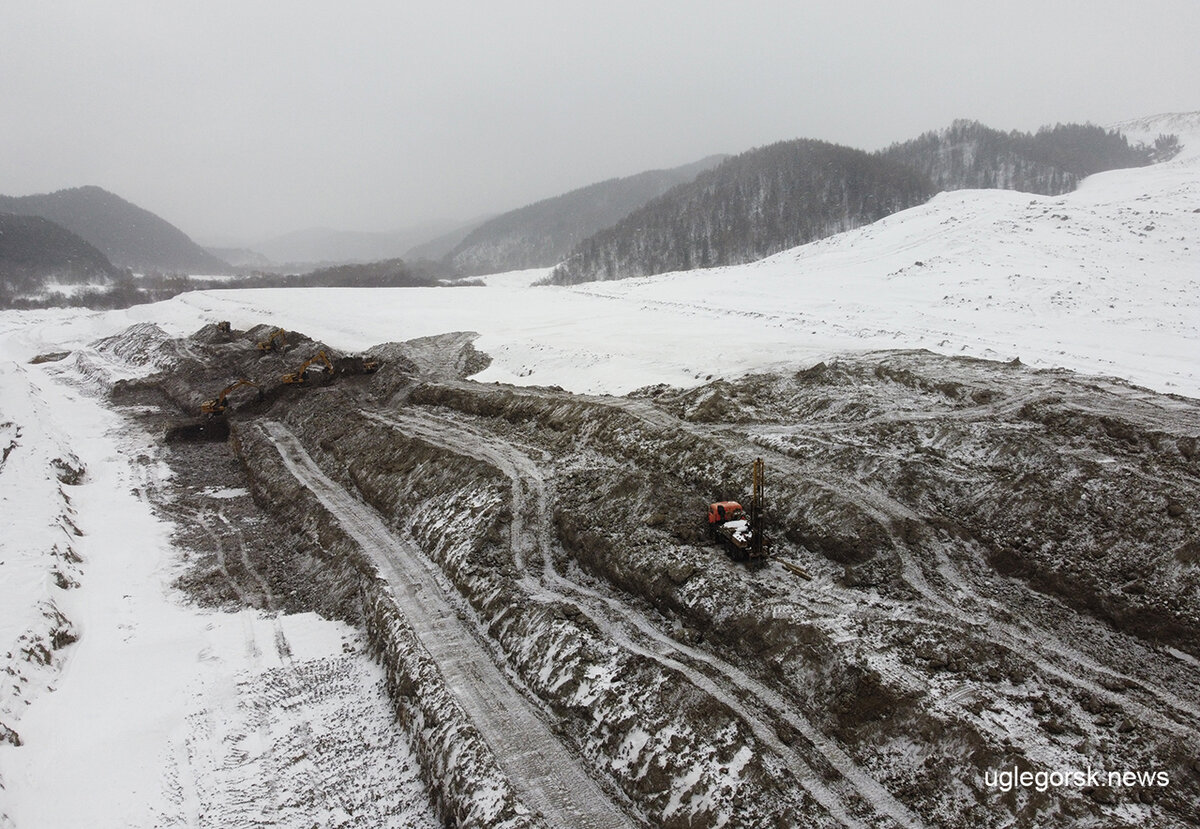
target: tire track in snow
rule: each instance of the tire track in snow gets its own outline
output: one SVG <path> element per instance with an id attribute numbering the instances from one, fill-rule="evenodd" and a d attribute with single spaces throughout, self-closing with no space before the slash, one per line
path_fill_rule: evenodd
<path id="1" fill-rule="evenodd" d="M 850 496 L 855 503 L 870 513 L 892 536 L 905 580 L 934 606 L 984 637 L 1028 658 L 1041 670 L 1068 684 L 1090 692 L 1146 722 L 1178 736 L 1194 739 L 1198 733 L 1194 723 L 1200 722 L 1200 707 L 1159 686 L 1103 664 L 1062 642 L 1051 632 L 1030 622 L 1024 629 L 1001 619 L 998 614 L 1010 610 L 995 600 L 979 594 L 955 562 L 938 546 L 936 570 L 946 583 L 982 609 L 978 614 L 965 610 L 929 583 L 920 566 L 891 529 L 896 518 L 925 523 L 921 516 L 885 494 L 858 481 L 834 475 L 827 470 L 818 473 L 805 469 L 792 457 L 780 454 L 776 464 L 798 475 L 804 473 L 815 483 L 829 485 L 832 490 Z M 1166 706 L 1192 720 L 1193 725 L 1187 725 L 1048 659 L 1046 655 L 1053 655 L 1086 671 L 1115 680 L 1130 688 L 1139 688 Z"/>
<path id="2" fill-rule="evenodd" d="M 389 582 L 392 594 L 418 638 L 439 667 L 448 687 L 492 748 L 497 760 L 513 783 L 526 805 L 542 813 L 552 825 L 585 829 L 633 826 L 541 719 L 530 702 L 515 689 L 453 607 L 433 573 L 433 566 L 413 544 L 391 532 L 376 512 L 323 473 L 298 440 L 283 424 L 271 421 L 260 425 L 264 433 L 277 449 L 288 471 L 317 498 L 374 562 Z"/>
<path id="3" fill-rule="evenodd" d="M 1065 683 L 1094 694 L 1139 719 L 1183 738 L 1194 739 L 1197 733 L 1195 723 L 1200 722 L 1200 707 L 1149 681 L 1136 678 L 1116 668 L 1105 665 L 1062 642 L 1050 631 L 1030 623 L 1026 631 L 999 618 L 996 612 L 971 613 L 931 586 L 920 566 L 893 530 L 895 520 L 910 520 L 925 524 L 924 518 L 881 490 L 826 469 L 813 469 L 788 453 L 746 441 L 747 447 L 738 450 L 725 443 L 721 447 L 748 465 L 757 455 L 773 456 L 770 462 L 775 468 L 846 497 L 869 514 L 887 531 L 899 556 L 904 579 L 936 608 L 982 636 L 1030 659 L 1037 667 Z M 672 428 L 690 433 L 698 440 L 711 441 L 713 436 L 684 421 L 671 422 L 670 415 L 641 400 L 592 398 L 598 404 L 621 409 L 655 428 Z M 937 571 L 946 582 L 982 608 L 1007 611 L 999 602 L 981 596 L 970 584 L 962 571 L 939 546 Z M 1188 725 L 1079 674 L 1079 668 L 1133 688 L 1138 687 L 1164 705 L 1193 721 Z M 1077 666 L 1075 670 L 1049 660 L 1050 655 Z"/>
<path id="4" fill-rule="evenodd" d="M 778 693 L 711 653 L 677 642 L 626 602 L 566 579 L 554 569 L 547 486 L 540 469 L 534 460 L 506 442 L 452 420 L 427 413 L 379 413 L 360 409 L 360 414 L 377 423 L 405 431 L 440 448 L 490 464 L 510 478 L 513 494 L 512 547 L 523 586 L 532 595 L 542 595 L 577 606 L 620 646 L 678 673 L 741 716 L 754 735 L 786 764 L 800 783 L 833 817 L 851 828 L 865 825 L 851 814 L 844 795 L 829 787 L 796 749 L 784 745 L 766 714 L 769 710 L 789 725 L 848 783 L 849 795 L 901 827 L 922 827 L 924 822 L 861 768 L 837 743 L 825 735 Z M 527 575 L 529 552 L 542 559 L 542 576 L 540 582 Z M 529 529 L 518 505 L 533 502 L 536 518 Z M 755 712 L 747 706 L 747 695 L 760 701 Z M 634 636 L 650 643 L 647 647 L 634 641 Z M 708 674 L 694 666 L 702 665 Z"/>
<path id="5" fill-rule="evenodd" d="M 240 528 L 231 522 L 223 510 L 218 510 L 215 515 L 225 526 L 229 534 L 237 544 L 243 566 L 247 572 L 256 583 L 269 613 L 272 617 L 275 647 L 281 662 L 290 664 L 292 660 L 292 651 L 280 619 L 281 611 L 266 579 L 250 559 L 248 546 Z"/>
<path id="6" fill-rule="evenodd" d="M 767 456 L 772 467 L 849 499 L 877 521 L 890 535 L 901 562 L 903 578 L 937 609 L 967 628 L 1015 652 L 1027 655 L 1037 666 L 1067 684 L 1095 694 L 1140 719 L 1182 737 L 1194 738 L 1198 730 L 1079 674 L 1079 669 L 1109 678 L 1130 688 L 1139 688 L 1159 702 L 1196 723 L 1200 721 L 1200 707 L 1161 686 L 1104 664 L 1060 641 L 1051 631 L 1030 623 L 1026 631 L 1000 619 L 995 612 L 972 613 L 957 605 L 952 598 L 934 588 L 904 543 L 896 536 L 892 525 L 900 519 L 926 523 L 923 517 L 881 490 L 824 468 L 816 469 L 780 449 L 765 446 L 741 435 L 742 448 L 732 445 L 738 435 L 724 430 L 719 448 L 748 465 L 758 456 Z M 578 395 L 579 400 L 612 410 L 623 411 L 653 429 L 684 432 L 704 443 L 713 443 L 713 431 L 679 419 L 641 399 Z M 939 546 L 936 570 L 945 582 L 983 609 L 1008 610 L 997 601 L 984 598 L 968 584 L 967 577 Z M 532 388 L 522 388 L 518 393 L 548 400 L 552 395 Z M 478 387 L 463 380 L 448 385 L 476 392 Z M 1075 669 L 1049 661 L 1055 656 Z M 1108 411 L 1102 407 L 1092 407 L 1094 415 Z M 1002 410 L 1005 401 L 995 401 Z"/>

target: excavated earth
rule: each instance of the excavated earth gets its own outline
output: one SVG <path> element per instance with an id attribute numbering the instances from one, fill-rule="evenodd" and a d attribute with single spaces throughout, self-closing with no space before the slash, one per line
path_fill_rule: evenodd
<path id="1" fill-rule="evenodd" d="M 211 325 L 182 340 L 145 324 L 95 345 L 96 361 L 141 368 L 110 384 L 112 400 L 162 432 L 177 491 L 169 503 L 192 564 L 179 583 L 199 603 L 314 611 L 362 625 L 387 671 L 394 707 L 413 744 L 442 820 L 457 826 L 1196 826 L 1200 820 L 1200 403 L 1103 379 L 915 351 L 875 353 L 686 390 L 655 386 L 622 398 L 573 395 L 559 389 L 478 384 L 466 379 L 488 363 L 464 333 L 371 348 L 380 370 L 289 331 L 287 350 L 263 353 L 254 346 L 274 329 L 224 333 Z M 751 462 L 766 461 L 767 562 L 737 564 L 706 538 L 707 503 L 748 497 Z M 340 370 L 307 386 L 284 385 L 278 378 L 323 348 Z M 225 419 L 193 419 L 200 403 L 240 376 L 258 383 L 234 393 Z M 996 773 L 1098 771 L 1083 781 L 1002 786 Z M 194 512 L 189 492 L 242 491 L 219 515 Z M 1159 774 L 1114 784 L 1105 775 L 1127 771 Z M 222 537 L 237 532 L 239 556 L 226 555 Z"/>

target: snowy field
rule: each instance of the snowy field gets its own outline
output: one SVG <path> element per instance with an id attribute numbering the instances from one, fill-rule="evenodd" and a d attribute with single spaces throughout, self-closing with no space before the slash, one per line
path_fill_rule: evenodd
<path id="1" fill-rule="evenodd" d="M 184 565 L 170 538 L 172 527 L 151 510 L 151 494 L 168 486 L 171 476 L 150 436 L 133 432 L 118 414 L 102 406 L 67 363 L 28 367 L 4 360 L 0 365 L 0 506 L 6 519 L 0 546 L 0 721 L 20 735 L 20 748 L 0 740 L 0 827 L 80 827 L 218 826 L 257 818 L 286 826 L 340 825 L 344 810 L 311 798 L 312 780 L 330 781 L 344 807 L 379 818 L 375 825 L 435 826 L 407 743 L 392 722 L 381 669 L 361 653 L 365 644 L 355 629 L 308 614 L 274 616 L 247 610 L 228 614 L 191 608 L 169 585 Z M 219 489 L 203 493 L 218 502 L 237 493 Z M 296 758 L 287 770 L 278 767 L 279 758 Z M 221 804 L 219 815 L 204 811 L 212 803 Z M 407 813 L 403 822 L 387 816 Z"/>
<path id="2" fill-rule="evenodd" d="M 711 375 L 729 377 L 777 366 L 808 364 L 843 351 L 920 348 L 1118 377 L 1164 392 L 1200 397 L 1200 180 L 1200 126 L 1195 118 L 1173 125 L 1187 146 L 1180 158 L 1159 166 L 1093 175 L 1074 193 L 1056 198 L 996 190 L 952 192 L 866 227 L 745 265 L 570 287 L 530 287 L 546 270 L 492 276 L 484 288 L 252 290 L 200 292 L 159 304 L 110 313 L 28 312 L 0 320 L 4 329 L 22 328 L 14 357 L 81 344 L 141 321 L 155 321 L 174 335 L 188 334 L 208 321 L 230 320 L 236 329 L 267 321 L 303 333 L 345 350 L 461 329 L 480 333 L 477 346 L 495 359 L 478 380 L 564 386 L 568 391 L 622 393 L 653 383 L 695 385 Z"/>
<path id="3" fill-rule="evenodd" d="M 796 368 L 849 351 L 920 348 L 1118 377 L 1160 391 L 1200 398 L 1200 118 L 1175 123 L 1186 152 L 1167 165 L 1094 175 L 1075 193 L 1055 198 L 1000 191 L 956 191 L 867 227 L 741 266 L 571 287 L 534 287 L 546 270 L 491 276 L 481 288 L 207 291 L 121 311 L 50 310 L 0 313 L 0 505 L 6 517 L 0 555 L 0 657 L 7 652 L 0 718 L 21 734 L 22 748 L 0 742 L 0 827 L 95 826 L 200 825 L 189 768 L 227 790 L 228 802 L 253 805 L 264 741 L 295 739 L 306 705 L 295 705 L 295 721 L 255 722 L 256 700 L 294 686 L 293 678 L 321 668 L 328 684 L 365 690 L 352 713 L 333 695 L 322 718 L 327 722 L 389 719 L 378 670 L 363 657 L 343 655 L 358 646 L 352 629 L 315 618 L 202 612 L 183 605 L 168 586 L 179 565 L 167 525 L 153 514 L 146 494 L 169 475 L 147 438 L 127 434 L 124 422 L 92 396 L 66 364 L 26 365 L 36 354 L 75 349 L 141 321 L 157 323 L 173 335 L 187 335 L 209 321 L 229 320 L 236 329 L 266 322 L 307 334 L 345 351 L 456 330 L 478 331 L 477 347 L 494 359 L 477 380 L 560 386 L 572 391 L 620 394 L 655 382 L 684 386 L 776 367 Z M 367 736 L 381 778 L 418 799 L 419 788 L 402 746 L 383 733 Z M 35 666 L 18 656 L 55 634 L 79 639 Z M 270 644 L 280 635 L 290 644 L 286 660 Z M 302 735 L 303 740 L 335 742 L 347 735 Z M 72 780 L 72 797 L 62 797 L 62 780 Z M 431 825 L 428 813 L 404 825 Z M 337 816 L 310 814 L 324 826 Z M 1148 137 L 1165 130 L 1146 122 Z"/>

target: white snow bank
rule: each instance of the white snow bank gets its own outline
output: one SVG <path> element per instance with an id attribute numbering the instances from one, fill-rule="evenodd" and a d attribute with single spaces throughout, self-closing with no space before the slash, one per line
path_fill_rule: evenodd
<path id="1" fill-rule="evenodd" d="M 6 524 L 0 547 L 0 655 L 32 625 L 36 629 L 49 602 L 64 615 L 78 641 L 53 651 L 51 666 L 33 675 L 43 693 L 0 686 L 0 718 L 18 733 L 23 745 L 0 744 L 0 827 L 139 827 L 206 824 L 338 825 L 353 816 L 369 825 L 437 826 L 416 766 L 384 692 L 382 671 L 361 653 L 362 643 L 352 628 L 307 614 L 271 618 L 254 612 L 208 613 L 186 605 L 170 586 L 180 566 L 169 526 L 153 513 L 147 494 L 165 486 L 169 472 L 149 440 L 98 401 L 54 379 L 57 374 L 82 382 L 71 362 L 29 368 L 0 361 L 0 424 L 0 449 L 10 448 L 0 473 L 0 504 Z M 67 543 L 83 562 L 65 575 L 81 586 L 63 590 L 51 573 L 63 570 L 60 552 Z M 85 479 L 62 485 L 53 462 L 60 456 L 87 470 Z M 0 347 L 28 347 L 31 341 L 10 329 Z M 90 326 L 95 317 L 82 314 L 77 332 Z M 234 497 L 229 489 L 213 491 L 214 497 Z"/>
<path id="2" fill-rule="evenodd" d="M 20 734 L 21 718 L 30 703 L 55 681 L 64 658 L 58 647 L 64 636 L 77 633 L 59 608 L 79 576 L 75 510 L 71 498 L 78 488 L 70 483 L 82 472 L 83 465 L 70 448 L 69 437 L 58 428 L 42 383 L 21 366 L 0 360 L 0 513 L 4 518 L 4 531 L 0 538 L 0 722 Z"/>
<path id="3" fill-rule="evenodd" d="M 1186 112 L 1182 113 L 1165 113 L 1153 116 L 1125 121 L 1114 125 L 1126 138 L 1135 143 L 1139 142 L 1151 147 L 1160 135 L 1177 135 L 1182 149 L 1172 163 L 1195 163 L 1200 157 L 1200 112 Z"/>

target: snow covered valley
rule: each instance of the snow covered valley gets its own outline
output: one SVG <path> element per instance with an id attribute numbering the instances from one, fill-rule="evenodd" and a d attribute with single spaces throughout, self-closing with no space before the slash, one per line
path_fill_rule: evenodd
<path id="1" fill-rule="evenodd" d="M 7 312 L 0 316 L 0 493 L 7 524 L 1 548 L 0 825 L 10 826 L 731 826 L 1196 825 L 1200 820 L 1200 650 L 1200 509 L 1200 159 L 1189 150 L 1167 165 L 1097 175 L 1063 198 L 980 190 L 947 194 L 871 226 L 744 266 L 566 288 L 532 286 L 542 272 L 492 276 L 484 288 L 204 292 L 119 312 Z M 747 496 L 752 458 L 765 458 L 771 559 L 759 568 L 733 562 L 703 533 L 707 502 Z M 263 387 L 233 398 L 229 442 L 163 442 L 162 435 L 238 375 Z M 1032 772 L 1097 769 L 1152 774 L 1137 784 L 997 787 L 988 775 L 1015 768 Z M 278 379 L 321 348 L 334 359 L 366 349 L 383 367 L 298 389 Z M 289 331 L 289 350 L 265 354 L 254 346 L 275 325 Z"/>

